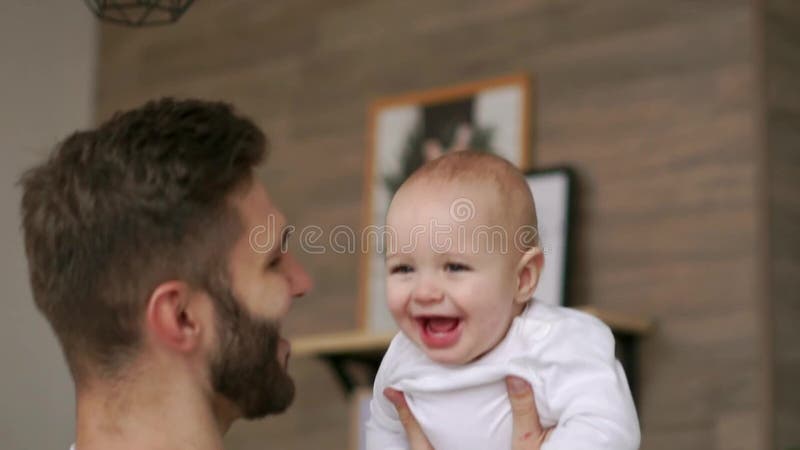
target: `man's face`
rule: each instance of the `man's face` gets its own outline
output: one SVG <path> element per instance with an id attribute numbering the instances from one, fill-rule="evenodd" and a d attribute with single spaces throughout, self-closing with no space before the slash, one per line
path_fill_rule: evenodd
<path id="1" fill-rule="evenodd" d="M 218 320 L 217 327 L 218 342 L 216 352 L 210 363 L 212 385 L 216 392 L 235 404 L 245 418 L 255 418 L 283 411 L 290 405 L 294 395 L 294 385 L 286 370 L 290 350 L 288 342 L 280 336 L 281 321 L 288 312 L 293 298 L 301 296 L 311 288 L 310 277 L 286 249 L 288 234 L 284 217 L 271 202 L 262 184 L 255 179 L 246 192 L 237 196 L 234 202 L 242 220 L 243 232 L 232 250 L 229 269 L 232 287 L 211 293 L 216 299 Z"/>

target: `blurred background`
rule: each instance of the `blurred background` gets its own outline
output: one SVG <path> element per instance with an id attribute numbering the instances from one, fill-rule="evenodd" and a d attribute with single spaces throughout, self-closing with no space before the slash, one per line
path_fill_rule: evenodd
<path id="1" fill-rule="evenodd" d="M 570 165 L 578 178 L 571 302 L 652 319 L 656 327 L 641 340 L 639 356 L 639 405 L 644 449 L 800 449 L 800 133 L 800 3 L 796 0 L 440 0 L 373 1 L 369 0 L 198 0 L 175 25 L 135 28 L 100 22 L 80 0 L 0 1 L 0 148 L 2 152 L 2 308 L 0 312 L 0 447 L 11 449 L 67 449 L 74 437 L 74 394 L 58 345 L 43 318 L 36 313 L 29 290 L 19 224 L 17 179 L 23 170 L 42 158 L 68 132 L 97 123 L 116 111 L 164 95 L 226 100 L 257 122 L 268 135 L 274 150 L 263 172 L 265 183 L 295 225 L 361 225 L 369 103 L 380 97 L 516 73 L 529 74 L 535 87 L 530 122 L 531 167 Z M 237 423 L 226 438 L 229 449 L 346 449 L 350 438 L 350 403 L 328 367 L 314 358 L 294 358 L 290 367 L 299 389 L 296 402 L 287 414 L 261 421 Z M 359 272 L 358 255 L 299 255 L 316 280 L 316 291 L 295 304 L 288 329 L 293 336 L 355 329 Z"/>

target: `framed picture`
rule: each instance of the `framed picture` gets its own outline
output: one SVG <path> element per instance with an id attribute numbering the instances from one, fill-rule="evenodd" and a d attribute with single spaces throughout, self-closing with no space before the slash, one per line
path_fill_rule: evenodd
<path id="1" fill-rule="evenodd" d="M 357 389 L 350 398 L 351 404 L 351 417 L 350 450 L 366 450 L 366 424 L 370 416 L 370 404 L 372 397 L 372 390 L 365 387 Z"/>
<path id="2" fill-rule="evenodd" d="M 365 235 L 361 269 L 358 322 L 361 328 L 370 332 L 382 333 L 394 331 L 396 327 L 385 303 L 385 267 L 383 255 L 378 252 L 374 241 L 369 240 L 369 229 L 382 229 L 389 203 L 395 191 L 410 174 L 426 162 L 449 152 L 465 150 L 492 152 L 505 158 L 524 170 L 530 165 L 530 135 L 532 92 L 530 78 L 524 75 L 516 75 L 427 91 L 380 99 L 372 105 L 369 111 L 369 138 L 364 181 L 364 215 Z"/>
<path id="3" fill-rule="evenodd" d="M 554 305 L 565 306 L 570 304 L 568 296 L 568 283 L 571 234 L 573 224 L 572 215 L 574 203 L 574 188 L 575 178 L 572 170 L 564 167 L 528 171 L 525 176 L 533 194 L 537 216 L 540 242 L 544 255 L 544 267 L 534 295 L 537 301 Z"/>

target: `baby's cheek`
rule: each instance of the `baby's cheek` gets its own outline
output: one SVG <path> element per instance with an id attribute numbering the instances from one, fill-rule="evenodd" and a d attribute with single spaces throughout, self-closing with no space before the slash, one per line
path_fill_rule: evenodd
<path id="1" fill-rule="evenodd" d="M 514 319 L 511 317 L 512 312 L 509 308 L 505 308 L 504 305 L 496 305 L 495 307 L 489 308 L 481 314 L 481 327 L 483 330 L 483 335 L 484 341 L 490 346 L 497 343 L 504 335 L 510 323 Z"/>
<path id="2" fill-rule="evenodd" d="M 390 279 L 387 283 L 386 287 L 387 305 L 390 311 L 397 320 L 400 315 L 404 314 L 406 307 L 408 295 L 407 291 L 402 283 L 396 282 Z"/>
<path id="3" fill-rule="evenodd" d="M 405 303 L 399 298 L 394 297 L 388 297 L 388 301 L 387 305 L 392 315 L 397 322 L 401 322 L 405 318 L 406 314 L 406 310 Z"/>

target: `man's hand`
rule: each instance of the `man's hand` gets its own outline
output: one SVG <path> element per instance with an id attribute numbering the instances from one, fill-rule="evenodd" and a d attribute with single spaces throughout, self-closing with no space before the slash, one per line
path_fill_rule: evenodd
<path id="1" fill-rule="evenodd" d="M 517 377 L 510 376 L 505 379 L 512 411 L 513 421 L 512 450 L 538 450 L 547 438 L 551 430 L 543 430 L 540 424 L 538 413 L 536 408 L 532 389 L 526 381 Z M 384 394 L 393 404 L 397 411 L 401 422 L 406 432 L 411 450 L 434 450 L 410 410 L 402 392 L 388 388 L 384 390 Z"/>
<path id="2" fill-rule="evenodd" d="M 534 399 L 533 391 L 528 382 L 518 377 L 509 376 L 505 379 L 512 411 L 513 421 L 512 450 L 539 450 L 549 435 L 552 429 L 544 430 L 541 425 Z"/>
<path id="3" fill-rule="evenodd" d="M 392 402 L 398 413 L 399 418 L 406 432 L 408 442 L 411 450 L 434 450 L 424 434 L 419 424 L 412 414 L 402 392 L 390 388 L 384 389 L 384 395 Z"/>

